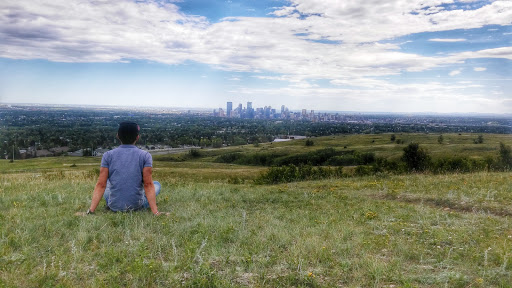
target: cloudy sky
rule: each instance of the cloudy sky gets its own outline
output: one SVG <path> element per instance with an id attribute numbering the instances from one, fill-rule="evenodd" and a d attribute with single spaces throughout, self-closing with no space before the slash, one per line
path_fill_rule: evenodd
<path id="1" fill-rule="evenodd" d="M 185 0 L 181 1 L 101 0 L 2 0 L 0 4 L 0 103 L 39 103 L 219 108 L 230 100 L 236 104 L 251 101 L 255 107 L 268 105 L 279 107 L 283 104 L 292 109 L 400 112 L 461 112 L 512 113 L 512 0 L 288 0 Z"/>

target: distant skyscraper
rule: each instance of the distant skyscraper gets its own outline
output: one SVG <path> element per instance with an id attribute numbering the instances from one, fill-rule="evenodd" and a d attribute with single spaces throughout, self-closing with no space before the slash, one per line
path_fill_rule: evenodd
<path id="1" fill-rule="evenodd" d="M 232 102 L 227 102 L 227 109 L 226 111 L 227 117 L 231 117 L 232 113 Z"/>
<path id="2" fill-rule="evenodd" d="M 251 119 L 254 118 L 254 111 L 252 107 L 252 102 L 247 102 L 247 106 L 246 111 L 247 111 L 247 115 L 246 117 Z"/>

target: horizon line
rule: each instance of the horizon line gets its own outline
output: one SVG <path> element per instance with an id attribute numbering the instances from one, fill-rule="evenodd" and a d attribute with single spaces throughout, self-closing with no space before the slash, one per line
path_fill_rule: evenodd
<path id="1" fill-rule="evenodd" d="M 26 102 L 14 103 L 0 102 L 0 106 L 27 106 L 66 107 L 73 107 L 78 108 L 82 107 L 101 108 L 113 108 L 117 110 L 125 110 L 150 109 L 154 110 L 171 109 L 182 111 L 190 110 L 209 111 L 223 107 L 202 107 L 158 106 L 145 106 L 147 105 L 140 106 L 101 104 L 73 104 L 51 103 L 38 103 Z M 500 116 L 512 116 L 512 113 L 473 112 L 445 112 L 423 111 L 398 111 L 393 112 L 387 111 L 342 110 L 307 109 L 308 110 L 313 110 L 317 113 L 342 113 L 365 114 L 410 114 L 433 115 L 471 115 L 473 114 L 477 116 L 489 115 Z M 302 109 L 289 109 L 289 111 L 296 112 L 301 112 Z M 226 102 L 232 102 L 231 100 Z"/>

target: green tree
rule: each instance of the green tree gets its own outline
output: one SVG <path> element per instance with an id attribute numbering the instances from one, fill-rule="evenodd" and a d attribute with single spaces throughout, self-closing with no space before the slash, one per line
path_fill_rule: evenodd
<path id="1" fill-rule="evenodd" d="M 503 169 L 507 170 L 512 169 L 512 150 L 510 146 L 503 144 L 505 143 L 500 142 L 499 156 L 498 160 L 501 167 Z"/>
<path id="2" fill-rule="evenodd" d="M 444 138 L 442 134 L 438 137 L 438 143 L 441 144 L 444 142 Z"/>
<path id="3" fill-rule="evenodd" d="M 396 138 L 396 135 L 394 134 L 392 134 L 390 138 L 391 142 L 395 142 Z"/>
<path id="4" fill-rule="evenodd" d="M 200 143 L 199 141 L 199 146 L 201 147 L 205 147 L 210 146 L 211 142 L 209 139 L 205 138 L 201 138 Z"/>
<path id="5" fill-rule="evenodd" d="M 221 138 L 214 138 L 212 141 L 212 147 L 215 148 L 221 148 L 223 143 Z"/>
<path id="6" fill-rule="evenodd" d="M 418 143 L 411 143 L 403 149 L 404 153 L 403 154 L 402 159 L 406 164 L 410 172 L 411 171 L 423 171 L 427 169 L 431 159 L 429 154 L 427 150 L 421 147 L 420 147 Z"/>

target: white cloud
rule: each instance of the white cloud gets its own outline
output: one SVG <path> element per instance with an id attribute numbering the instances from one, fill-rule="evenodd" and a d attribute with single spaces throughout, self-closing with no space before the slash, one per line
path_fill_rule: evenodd
<path id="1" fill-rule="evenodd" d="M 459 38 L 452 39 L 442 38 L 432 38 L 434 39 L 430 39 L 427 41 L 436 42 L 462 42 L 467 41 L 467 39 Z"/>
<path id="2" fill-rule="evenodd" d="M 280 17 L 285 16 L 289 16 L 293 14 L 296 11 L 294 7 L 281 7 L 281 8 L 276 10 L 268 14 L 273 15 Z"/>
<path id="3" fill-rule="evenodd" d="M 454 112 L 473 112 L 492 111 L 496 113 L 503 113 L 508 111 L 501 104 L 500 100 L 496 100 L 485 93 L 471 92 L 475 89 L 481 88 L 480 84 L 469 88 L 467 84 L 449 84 L 437 82 L 430 82 L 421 84 L 395 84 L 385 83 L 381 86 L 366 89 L 348 88 L 332 88 L 312 87 L 308 88 L 289 86 L 278 89 L 250 88 L 242 87 L 231 92 L 236 95 L 245 95 L 250 98 L 259 97 L 259 102 L 270 103 L 275 107 L 281 103 L 292 103 L 289 108 L 297 110 L 304 107 L 316 107 L 323 110 L 366 111 L 383 111 L 394 112 L 417 111 Z"/>
<path id="4" fill-rule="evenodd" d="M 240 81 L 240 78 L 236 77 L 232 77 L 232 78 L 227 79 L 230 81 Z"/>
<path id="5" fill-rule="evenodd" d="M 477 72 L 487 71 L 486 70 L 488 69 L 484 67 L 475 67 L 473 70 Z"/>
<path id="6" fill-rule="evenodd" d="M 320 87 L 316 84 L 310 84 L 310 83 L 306 81 L 302 81 L 302 82 L 293 83 L 289 85 L 289 87 L 300 88 L 307 88 Z"/>
<path id="7" fill-rule="evenodd" d="M 456 59 L 461 60 L 467 59 L 484 58 L 499 58 L 512 60 L 512 47 L 502 47 L 498 48 L 488 49 L 476 51 L 463 52 L 456 54 L 452 55 L 450 58 L 455 61 Z"/>
<path id="8" fill-rule="evenodd" d="M 454 70 L 450 72 L 449 75 L 451 76 L 455 76 L 460 74 L 461 72 L 461 70 Z"/>
<path id="9" fill-rule="evenodd" d="M 349 0 L 336 2 L 320 0 L 292 0 L 295 10 L 307 15 L 316 15 L 307 18 L 303 22 L 308 24 L 308 31 L 311 36 L 326 38 L 332 40 L 340 40 L 345 42 L 369 42 L 398 37 L 414 33 L 442 31 L 457 29 L 464 29 L 477 28 L 487 25 L 508 25 L 512 16 L 512 1 L 495 1 L 476 10 L 453 10 L 447 11 L 438 5 L 450 3 L 453 1 L 432 0 L 422 1 L 396 0 L 388 1 L 367 1 Z"/>
<path id="10" fill-rule="evenodd" d="M 51 4 L 40 1 L 28 2 L 9 0 L 0 3 L 0 57 L 20 59 L 47 59 L 51 61 L 74 62 L 109 62 L 127 59 L 143 59 L 172 64 L 180 63 L 189 60 L 215 65 L 220 68 L 241 71 L 264 69 L 268 71 L 299 70 L 305 60 L 311 66 L 334 60 L 338 67 L 354 65 L 352 72 L 367 64 L 364 59 L 375 59 L 393 74 L 403 59 L 406 64 L 398 69 L 417 70 L 433 67 L 427 63 L 413 68 L 428 58 L 396 52 L 397 46 L 368 46 L 364 44 L 414 33 L 478 27 L 491 24 L 500 25 L 510 24 L 512 13 L 512 1 L 496 1 L 477 10 L 464 11 L 460 10 L 446 11 L 438 5 L 452 1 L 434 0 L 423 1 L 395 0 L 380 4 L 369 1 L 348 0 L 334 3 L 322 0 L 293 0 L 291 5 L 277 10 L 272 14 L 291 17 L 273 18 L 255 18 L 247 17 L 227 18 L 219 23 L 209 23 L 205 17 L 185 15 L 173 3 L 135 2 L 125 0 L 104 2 L 55 0 Z M 343 45 L 327 45 L 303 40 L 321 40 L 342 41 Z M 297 18 L 293 11 L 313 16 L 302 19 Z M 281 60 L 274 68 L 268 67 L 276 59 Z M 290 69 L 283 69 L 286 65 L 301 64 Z M 444 39 L 443 41 L 459 41 L 463 39 Z M 359 66 L 352 59 L 363 60 Z M 314 57 L 328 58 L 325 62 Z"/>
<path id="11" fill-rule="evenodd" d="M 28 1 L 3 0 L 0 4 L 0 57 L 16 59 L 44 59 L 63 62 L 116 62 L 134 60 L 145 60 L 177 65 L 189 61 L 207 64 L 222 70 L 255 72 L 258 79 L 289 81 L 291 94 L 300 94 L 299 89 L 324 93 L 328 95 L 339 95 L 343 89 L 321 90 L 307 81 L 317 79 L 328 79 L 333 85 L 363 87 L 367 92 L 347 91 L 352 96 L 371 97 L 370 91 L 376 89 L 382 97 L 391 92 L 399 94 L 404 90 L 418 92 L 417 86 L 406 86 L 402 89 L 376 77 L 421 71 L 463 63 L 466 59 L 483 58 L 500 58 L 512 60 L 512 46 L 431 56 L 403 52 L 398 44 L 381 44 L 386 40 L 416 33 L 478 28 L 488 25 L 509 25 L 512 18 L 512 1 L 495 1 L 475 10 L 445 10 L 441 4 L 451 4 L 453 0 L 435 0 L 413 1 L 409 0 L 369 1 L 352 0 L 338 1 L 312 0 L 291 0 L 290 5 L 278 8 L 270 14 L 280 17 L 229 17 L 217 23 L 210 23 L 205 17 L 186 15 L 174 4 L 161 2 L 135 2 L 127 0 L 109 1 L 76 0 Z M 433 38 L 429 41 L 460 42 L 465 38 Z M 334 44 L 319 43 L 319 40 L 338 41 Z M 454 76 L 460 74 L 461 70 L 454 70 L 448 74 Z M 237 76 L 228 80 L 236 81 Z M 265 76 L 266 72 L 274 76 Z"/>

